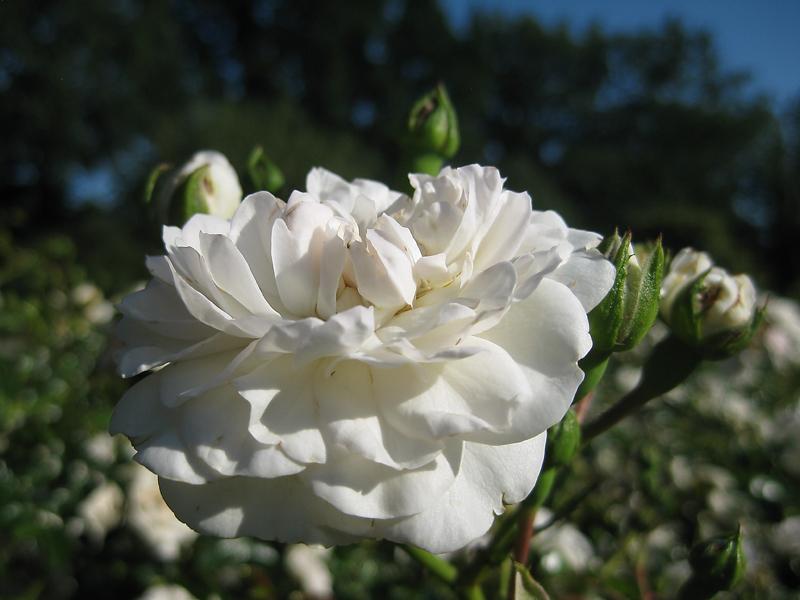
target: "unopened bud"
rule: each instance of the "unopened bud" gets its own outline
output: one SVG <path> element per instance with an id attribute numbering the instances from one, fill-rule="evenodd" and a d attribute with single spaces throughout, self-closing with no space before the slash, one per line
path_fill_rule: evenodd
<path id="1" fill-rule="evenodd" d="M 687 248 L 677 254 L 662 285 L 661 314 L 675 335 L 687 344 L 700 348 L 705 356 L 712 359 L 729 357 L 743 349 L 749 341 L 761 322 L 764 310 L 757 307 L 756 290 L 750 278 L 745 275 L 731 275 L 723 269 L 714 266 L 707 254 Z"/>
<path id="2" fill-rule="evenodd" d="M 458 150 L 460 143 L 460 137 L 456 113 L 444 85 L 440 84 L 435 88 L 423 96 L 413 106 L 409 116 L 408 127 L 411 138 L 412 151 L 417 155 L 433 154 L 443 159 L 452 158 Z"/>
<path id="3" fill-rule="evenodd" d="M 180 168 L 164 176 L 163 181 L 157 181 L 157 210 L 162 221 L 183 223 L 193 215 L 200 213 L 213 215 L 226 219 L 231 218 L 242 200 L 242 191 L 236 172 L 224 155 L 215 151 L 203 151 L 197 153 Z M 156 186 L 152 174 L 149 185 Z"/>
<path id="4" fill-rule="evenodd" d="M 742 542 L 741 527 L 734 535 L 715 538 L 697 543 L 690 551 L 689 560 L 692 571 L 690 578 L 681 590 L 680 598 L 710 598 L 718 592 L 732 589 L 743 577 L 746 566 Z"/>
<path id="5" fill-rule="evenodd" d="M 637 345 L 650 329 L 657 318 L 664 263 L 664 254 L 659 237 L 649 250 L 641 249 L 636 253 L 631 244 L 630 231 L 621 237 L 616 231 L 601 242 L 598 248 L 616 267 L 615 281 L 610 291 L 599 305 L 593 309 L 589 315 L 594 351 L 606 354 L 629 349 Z"/>

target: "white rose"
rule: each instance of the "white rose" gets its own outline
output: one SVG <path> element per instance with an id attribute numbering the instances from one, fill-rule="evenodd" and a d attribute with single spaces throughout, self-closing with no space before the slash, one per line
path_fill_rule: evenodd
<path id="1" fill-rule="evenodd" d="M 457 549 L 485 533 L 506 504 L 519 502 L 532 490 L 542 462 L 546 429 L 562 419 L 583 376 L 576 362 L 588 352 L 591 341 L 586 313 L 606 294 L 614 279 L 614 268 L 593 248 L 600 236 L 569 229 L 555 212 L 532 212 L 528 195 L 506 192 L 495 168 L 445 169 L 438 178 L 411 176 L 425 187 L 412 201 L 375 182 L 347 183 L 319 169 L 309 175 L 311 193 L 294 192 L 286 203 L 263 191 L 246 197 L 230 222 L 207 215 L 194 216 L 183 228 L 164 228 L 165 256 L 147 258 L 153 281 L 122 301 L 120 372 L 125 376 L 153 371 L 125 394 L 114 413 L 110 429 L 127 434 L 137 449 L 136 459 L 158 475 L 163 496 L 179 518 L 200 532 L 227 537 L 250 535 L 265 539 L 331 545 L 369 537 L 412 543 L 437 553 Z M 455 216 L 438 235 L 429 211 Z"/>

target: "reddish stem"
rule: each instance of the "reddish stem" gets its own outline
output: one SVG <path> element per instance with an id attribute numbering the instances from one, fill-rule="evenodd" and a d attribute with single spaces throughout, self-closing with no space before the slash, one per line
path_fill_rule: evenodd
<path id="1" fill-rule="evenodd" d="M 578 401 L 575 409 L 576 417 L 579 423 L 583 423 L 585 419 L 594 397 L 594 391 L 591 391 Z"/>

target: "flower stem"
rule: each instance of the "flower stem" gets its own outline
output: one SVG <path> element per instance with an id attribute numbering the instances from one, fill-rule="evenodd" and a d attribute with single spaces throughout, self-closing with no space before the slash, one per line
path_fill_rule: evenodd
<path id="1" fill-rule="evenodd" d="M 400 546 L 405 550 L 407 554 L 444 582 L 450 584 L 456 581 L 458 573 L 457 568 L 444 559 L 417 547 L 409 545 Z"/>
<path id="2" fill-rule="evenodd" d="M 465 589 L 463 595 L 466 600 L 484 600 L 485 598 L 482 590 L 479 584 L 475 583 Z"/>
<path id="3" fill-rule="evenodd" d="M 536 506 L 530 507 L 523 507 L 518 519 L 518 527 L 514 550 L 514 560 L 522 564 L 526 564 L 528 559 L 531 536 L 533 536 L 533 527 L 537 510 Z"/>
<path id="4" fill-rule="evenodd" d="M 613 426 L 627 416 L 640 408 L 650 400 L 666 393 L 685 381 L 698 366 L 702 362 L 702 358 L 698 352 L 671 335 L 656 346 L 644 366 L 641 381 L 635 388 L 602 414 L 583 428 L 581 437 L 584 444 Z"/>

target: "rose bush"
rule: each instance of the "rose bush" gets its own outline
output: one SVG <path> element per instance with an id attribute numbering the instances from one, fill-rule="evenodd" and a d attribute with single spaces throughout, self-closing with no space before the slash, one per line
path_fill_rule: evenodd
<path id="1" fill-rule="evenodd" d="M 483 534 L 506 505 L 520 501 L 531 491 L 543 461 L 545 430 L 563 417 L 583 376 L 576 363 L 592 346 L 586 313 L 602 299 L 612 284 L 615 269 L 594 248 L 600 236 L 568 228 L 556 213 L 532 211 L 529 194 L 507 191 L 498 170 L 475 165 L 443 169 L 438 176 L 412 175 L 413 196 L 405 196 L 371 180 L 346 181 L 320 168 L 310 171 L 305 192 L 293 192 L 286 203 L 263 191 L 246 197 L 230 220 L 197 214 L 182 228 L 164 227 L 165 255 L 146 259 L 153 280 L 121 303 L 119 371 L 126 377 L 152 371 L 125 394 L 114 412 L 111 428 L 132 438 L 137 460 L 159 476 L 162 495 L 179 518 L 198 531 L 221 536 L 251 535 L 266 539 L 331 545 L 368 537 L 411 543 L 437 553 L 457 549 Z"/>

